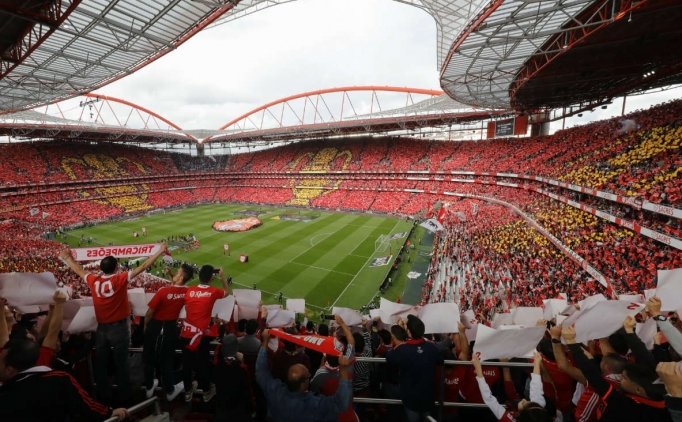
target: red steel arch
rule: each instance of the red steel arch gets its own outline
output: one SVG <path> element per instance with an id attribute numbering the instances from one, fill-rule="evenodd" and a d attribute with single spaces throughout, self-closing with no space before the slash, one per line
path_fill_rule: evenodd
<path id="1" fill-rule="evenodd" d="M 88 93 L 83 95 L 89 98 L 100 99 L 105 101 L 109 101 L 117 103 L 128 106 L 134 109 L 141 111 L 162 121 L 177 130 L 182 131 L 183 129 L 179 126 L 171 121 L 152 111 L 146 108 L 126 100 L 120 99 L 115 97 L 109 96 L 93 93 Z"/>
<path id="2" fill-rule="evenodd" d="M 361 91 L 384 92 L 390 92 L 410 94 L 416 94 L 436 96 L 440 96 L 444 93 L 439 90 L 405 87 L 383 86 L 368 85 L 366 86 L 351 86 L 331 88 L 305 92 L 289 96 L 273 101 L 258 107 L 228 122 L 219 128 L 219 130 L 224 130 L 234 124 L 268 108 L 294 100 L 323 94 L 353 92 Z"/>

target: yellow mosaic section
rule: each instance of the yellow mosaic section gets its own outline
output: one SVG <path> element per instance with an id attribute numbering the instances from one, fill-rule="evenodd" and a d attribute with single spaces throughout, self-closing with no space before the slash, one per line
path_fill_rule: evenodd
<path id="1" fill-rule="evenodd" d="M 562 255 L 557 249 L 553 247 L 547 239 L 536 230 L 524 222 L 519 220 L 492 229 L 487 231 L 481 235 L 475 236 L 474 240 L 484 248 L 493 250 L 499 254 L 504 254 L 511 253 L 522 256 L 536 256 L 535 252 L 535 245 L 540 246 L 537 256 L 544 257 L 558 257 Z"/>
<path id="2" fill-rule="evenodd" d="M 143 175 L 148 173 L 142 164 L 124 157 L 115 158 L 102 154 L 85 154 L 82 158 L 72 157 L 64 158 L 61 163 L 62 169 L 70 180 L 76 180 L 80 178 L 95 179 L 119 178 L 133 176 L 121 164 L 126 163 L 136 167 Z M 99 203 L 111 205 L 121 209 L 125 212 L 133 212 L 151 209 L 153 206 L 147 203 L 149 187 L 145 184 L 139 185 L 127 185 L 95 188 L 95 196 L 103 196 L 107 198 L 94 200 Z M 92 196 L 89 192 L 79 191 L 80 195 L 85 198 Z M 77 171 L 84 176 L 79 178 Z"/>
<path id="3" fill-rule="evenodd" d="M 299 171 L 302 173 L 325 173 L 332 170 L 346 170 L 352 158 L 350 151 L 346 150 L 340 152 L 335 148 L 324 148 L 314 153 L 307 153 L 303 154 L 290 163 L 289 167 L 290 171 Z M 291 179 L 290 183 L 295 197 L 286 203 L 292 205 L 306 206 L 310 204 L 310 201 L 330 191 L 338 188 L 340 181 L 328 179 L 323 176 L 319 178 L 303 179 L 299 180 Z M 343 160 L 340 168 L 332 168 L 332 166 L 338 158 Z M 302 168 L 298 169 L 302 162 Z"/>
<path id="4" fill-rule="evenodd" d="M 558 179 L 568 181 L 582 186 L 591 187 L 600 186 L 612 180 L 628 168 L 649 160 L 662 153 L 678 150 L 682 144 L 682 127 L 658 127 L 641 136 L 641 141 L 631 149 L 608 160 L 611 169 L 599 169 L 588 165 L 567 173 Z M 650 180 L 642 180 L 634 183 L 631 187 L 638 190 L 643 187 L 651 188 L 658 184 L 663 183 L 678 176 L 682 170 L 678 169 L 663 175 L 658 175 Z M 613 149 L 635 135 L 629 135 L 629 137 L 621 138 L 602 150 L 607 151 Z M 591 155 L 587 154 L 575 162 L 585 161 L 591 159 Z M 637 196 L 637 191 L 631 189 L 625 193 L 630 196 Z"/>

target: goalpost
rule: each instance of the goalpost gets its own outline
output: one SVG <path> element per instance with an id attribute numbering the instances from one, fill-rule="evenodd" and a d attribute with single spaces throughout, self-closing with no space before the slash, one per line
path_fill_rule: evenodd
<path id="1" fill-rule="evenodd" d="M 381 253 L 385 252 L 389 250 L 391 244 L 391 240 L 390 235 L 380 235 L 375 241 L 375 253 Z"/>

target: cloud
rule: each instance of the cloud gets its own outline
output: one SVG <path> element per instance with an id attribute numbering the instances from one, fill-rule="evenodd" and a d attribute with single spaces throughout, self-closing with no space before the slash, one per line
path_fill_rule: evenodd
<path id="1" fill-rule="evenodd" d="M 128 100 L 154 111 L 187 129 L 215 129 L 235 117 L 268 102 L 297 93 L 326 88 L 353 85 L 389 85 L 439 89 L 439 73 L 436 63 L 436 26 L 433 18 L 421 9 L 391 0 L 299 0 L 270 8 L 214 28 L 202 31 L 177 49 L 135 73 L 98 90 L 98 92 Z M 598 109 L 567 120 L 566 127 L 620 114 L 621 100 L 617 100 L 605 110 Z M 648 96 L 628 97 L 626 112 L 681 96 L 679 90 Z M 358 106 L 358 113 L 369 112 L 366 100 Z M 561 128 L 562 121 L 552 123 L 552 130 Z M 390 105 L 382 102 L 384 110 Z"/>
<path id="2" fill-rule="evenodd" d="M 98 90 L 104 94 L 116 96 L 138 103 L 187 128 L 214 128 L 247 111 L 275 99 L 306 91 L 348 85 L 389 85 L 438 88 L 438 70 L 436 66 L 436 27 L 432 18 L 422 10 L 389 0 L 301 0 L 274 7 L 199 33 L 175 51 L 135 73 Z"/>

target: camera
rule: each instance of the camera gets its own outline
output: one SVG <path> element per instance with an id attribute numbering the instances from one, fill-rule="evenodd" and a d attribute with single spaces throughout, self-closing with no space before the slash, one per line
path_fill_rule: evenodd
<path id="1" fill-rule="evenodd" d="M 214 269 L 213 272 L 214 275 L 216 275 L 220 273 L 220 269 Z"/>
<path id="2" fill-rule="evenodd" d="M 335 315 L 327 314 L 322 314 L 321 317 L 322 320 L 335 320 Z"/>

